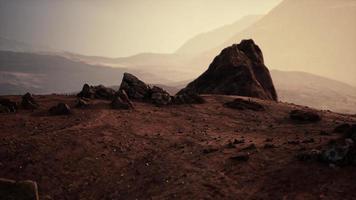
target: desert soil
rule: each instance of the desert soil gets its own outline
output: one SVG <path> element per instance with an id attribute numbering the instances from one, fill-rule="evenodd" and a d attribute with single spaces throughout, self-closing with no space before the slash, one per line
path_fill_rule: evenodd
<path id="1" fill-rule="evenodd" d="M 208 103 L 196 105 L 180 105 L 160 107 L 145 103 L 134 102 L 135 110 L 114 110 L 109 107 L 109 101 L 99 100 L 91 100 L 91 107 L 86 109 L 74 109 L 75 96 L 48 95 L 35 97 L 41 107 L 34 111 L 20 110 L 16 113 L 0 114 L 0 177 L 18 180 L 33 180 L 37 182 L 41 199 L 69 200 L 144 199 L 267 199 L 275 200 L 304 199 L 356 199 L 356 171 L 354 166 L 330 166 L 324 163 L 300 161 L 294 156 L 304 150 L 319 148 L 340 135 L 331 132 L 340 123 L 356 123 L 356 116 L 319 111 L 323 118 L 320 122 L 307 124 L 293 122 L 287 116 L 292 109 L 306 109 L 300 106 L 269 101 L 255 100 L 266 107 L 265 111 L 236 110 L 224 107 L 223 103 L 233 100 L 233 96 L 204 96 Z M 72 107 L 73 114 L 66 116 L 48 116 L 48 109 L 59 102 L 64 102 Z M 249 160 L 245 161 L 230 159 L 243 152 L 249 155 Z M 228 145 L 236 139 L 245 143 Z M 20 101 L 21 96 L 10 96 L 12 100 Z M 253 144 L 258 148 L 247 148 Z M 329 134 L 321 134 L 321 130 Z"/>

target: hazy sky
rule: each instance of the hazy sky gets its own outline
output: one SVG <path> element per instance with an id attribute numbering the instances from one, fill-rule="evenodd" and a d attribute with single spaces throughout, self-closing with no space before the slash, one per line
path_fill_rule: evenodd
<path id="1" fill-rule="evenodd" d="M 0 0 L 0 36 L 41 45 L 45 45 L 55 48 L 90 55 L 96 55 L 116 57 L 130 55 L 142 52 L 148 52 L 169 53 L 174 51 L 188 39 L 199 33 L 207 31 L 225 24 L 231 23 L 246 15 L 266 13 L 283 0 Z"/>

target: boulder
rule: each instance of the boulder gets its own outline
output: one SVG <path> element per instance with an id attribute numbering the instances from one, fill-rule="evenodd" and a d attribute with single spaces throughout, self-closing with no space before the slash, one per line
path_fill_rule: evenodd
<path id="1" fill-rule="evenodd" d="M 26 181 L 17 181 L 6 179 L 0 178 L 0 199 L 9 200 L 39 200 L 38 189 L 36 182 L 28 180 Z"/>
<path id="2" fill-rule="evenodd" d="M 0 98 L 0 105 L 7 108 L 8 112 L 16 112 L 16 111 L 18 107 L 17 103 L 6 98 Z M 3 108 L 2 110 L 5 111 L 7 110 Z"/>
<path id="3" fill-rule="evenodd" d="M 69 106 L 70 105 L 68 105 L 64 103 L 58 103 L 57 105 L 52 107 L 49 109 L 49 113 L 52 115 L 67 115 L 71 114 L 71 110 Z"/>
<path id="4" fill-rule="evenodd" d="M 244 96 L 277 101 L 277 94 L 272 81 L 269 70 L 267 68 L 264 63 L 262 52 L 259 47 L 255 44 L 253 40 L 242 40 L 240 44 L 235 44 L 224 49 L 213 61 L 204 73 L 192 82 L 187 85 L 187 87 L 178 92 L 178 96 L 187 92 L 191 92 L 199 94 L 212 94 L 235 95 Z"/>
<path id="5" fill-rule="evenodd" d="M 256 102 L 250 100 L 246 100 L 238 98 L 230 102 L 225 103 L 224 106 L 227 106 L 225 107 L 241 110 L 247 110 L 260 111 L 264 111 L 265 109 L 262 105 Z"/>
<path id="6" fill-rule="evenodd" d="M 132 103 L 129 99 L 127 93 L 123 90 L 119 90 L 116 94 L 112 102 L 111 103 L 111 107 L 114 109 L 133 109 L 134 107 Z"/>
<path id="7" fill-rule="evenodd" d="M 317 122 L 321 120 L 321 116 L 317 113 L 313 111 L 296 110 L 292 110 L 289 115 L 292 120 L 303 122 Z"/>
<path id="8" fill-rule="evenodd" d="M 150 96 L 150 87 L 142 81 L 133 75 L 128 73 L 124 73 L 122 81 L 120 86 L 120 90 L 122 90 L 126 91 L 127 94 L 130 99 L 140 100 L 144 100 L 149 98 Z"/>
<path id="9" fill-rule="evenodd" d="M 114 90 L 111 88 L 106 87 L 102 85 L 94 86 L 89 86 L 88 84 L 84 84 L 84 85 L 81 92 L 77 94 L 78 97 L 85 98 L 93 98 L 110 100 L 111 98 L 112 100 L 115 95 L 115 90 Z"/>
<path id="10" fill-rule="evenodd" d="M 21 106 L 25 109 L 32 109 L 30 110 L 36 109 L 40 106 L 39 105 L 34 99 L 32 95 L 33 94 L 27 93 L 26 94 L 22 96 Z"/>
<path id="11" fill-rule="evenodd" d="M 175 95 L 172 99 L 172 103 L 175 104 L 200 104 L 205 103 L 205 100 L 199 94 L 192 92 L 185 92 Z"/>
<path id="12" fill-rule="evenodd" d="M 159 106 L 166 105 L 170 104 L 172 99 L 169 93 L 162 89 L 162 88 L 155 86 L 153 86 L 150 90 L 150 99 L 152 103 Z"/>
<path id="13" fill-rule="evenodd" d="M 0 104 L 0 113 L 8 113 L 11 111 L 7 108 L 9 107 L 6 107 Z"/>

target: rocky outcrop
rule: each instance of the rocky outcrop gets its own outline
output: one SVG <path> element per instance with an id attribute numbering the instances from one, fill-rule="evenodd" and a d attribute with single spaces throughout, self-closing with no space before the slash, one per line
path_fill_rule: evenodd
<path id="1" fill-rule="evenodd" d="M 17 181 L 6 179 L 0 178 L 0 199 L 13 200 L 39 200 L 38 189 L 36 182 L 32 181 Z"/>
<path id="2" fill-rule="evenodd" d="M 57 105 L 52 107 L 49 109 L 49 113 L 52 115 L 67 115 L 71 114 L 71 110 L 69 106 L 70 105 L 68 105 L 64 103 L 58 103 Z"/>
<path id="3" fill-rule="evenodd" d="M 93 98 L 110 100 L 114 97 L 115 93 L 115 90 L 112 89 L 104 86 L 103 85 L 93 86 L 89 86 L 88 84 L 84 84 L 84 85 L 81 92 L 77 94 L 78 97 L 87 98 Z"/>
<path id="4" fill-rule="evenodd" d="M 150 87 L 142 81 L 137 78 L 137 77 L 133 75 L 128 73 L 124 73 L 122 81 L 120 86 L 120 90 L 122 90 L 126 91 L 127 94 L 130 99 L 140 100 L 144 100 L 149 98 L 150 96 Z"/>
<path id="5" fill-rule="evenodd" d="M 155 86 L 153 86 L 150 90 L 150 99 L 152 103 L 159 106 L 166 105 L 170 104 L 172 99 L 172 98 L 168 92 L 159 87 Z"/>
<path id="6" fill-rule="evenodd" d="M 187 85 L 187 87 L 178 92 L 178 95 L 188 92 L 192 92 L 200 94 L 214 94 L 235 95 L 253 97 L 270 100 L 277 100 L 277 95 L 269 71 L 264 63 L 262 52 L 259 47 L 255 44 L 253 40 L 242 40 L 240 44 L 235 44 L 224 49 L 213 61 L 205 72 L 195 80 Z"/>
<path id="7" fill-rule="evenodd" d="M 85 108 L 89 107 L 90 104 L 89 103 L 86 99 L 82 98 L 78 98 L 76 101 L 75 107 L 78 108 Z"/>
<path id="8" fill-rule="evenodd" d="M 26 93 L 26 94 L 22 96 L 21 106 L 25 109 L 32 109 L 30 110 L 37 109 L 39 106 L 40 105 L 36 102 L 31 93 Z"/>
<path id="9" fill-rule="evenodd" d="M 0 104 L 1 108 L 0 111 L 3 112 L 16 112 L 17 108 L 18 108 L 18 104 L 16 102 L 9 100 L 11 99 L 4 98 L 0 98 Z"/>
<path id="10" fill-rule="evenodd" d="M 111 107 L 114 109 L 122 109 L 124 110 L 133 109 L 134 107 L 132 103 L 129 99 L 126 92 L 123 90 L 119 90 L 116 94 L 114 98 L 111 103 Z"/>

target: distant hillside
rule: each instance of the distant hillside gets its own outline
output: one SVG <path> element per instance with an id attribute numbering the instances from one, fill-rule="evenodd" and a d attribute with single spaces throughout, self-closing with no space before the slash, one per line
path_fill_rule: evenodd
<path id="1" fill-rule="evenodd" d="M 84 83 L 109 85 L 120 82 L 122 74 L 125 70 L 121 68 L 112 68 L 85 64 L 85 63 L 73 61 L 60 56 L 42 55 L 30 53 L 21 53 L 0 51 L 0 94 L 20 94 L 28 91 L 36 93 L 61 93 L 79 91 Z"/>
<path id="2" fill-rule="evenodd" d="M 226 25 L 218 28 L 209 32 L 202 33 L 194 37 L 189 40 L 176 51 L 177 54 L 196 54 L 201 53 L 209 49 L 215 48 L 217 46 L 221 45 L 227 38 L 231 38 L 233 36 L 237 33 L 245 29 L 253 24 L 259 20 L 264 16 L 262 15 L 249 15 L 251 16 L 246 16 L 232 24 Z"/>
<path id="3" fill-rule="evenodd" d="M 0 50 L 2 51 L 6 51 L 25 52 L 46 52 L 55 51 L 54 49 L 47 47 L 37 45 L 29 44 L 27 43 L 14 40 L 5 38 L 4 37 L 0 37 Z"/>

